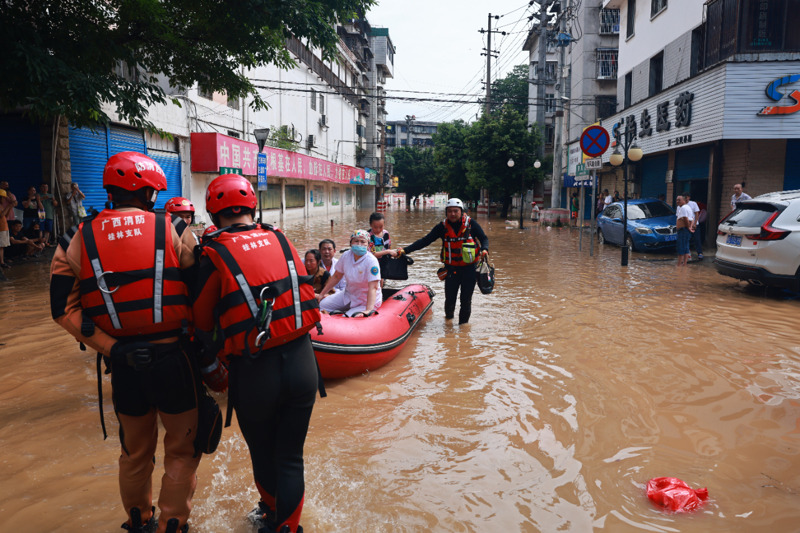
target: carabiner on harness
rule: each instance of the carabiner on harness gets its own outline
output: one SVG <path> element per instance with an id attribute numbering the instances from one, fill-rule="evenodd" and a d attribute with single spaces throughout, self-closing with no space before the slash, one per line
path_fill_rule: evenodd
<path id="1" fill-rule="evenodd" d="M 259 332 L 259 333 L 256 339 L 256 346 L 260 348 L 266 340 L 268 340 L 270 336 L 269 328 L 271 323 L 273 307 L 276 299 L 268 300 L 264 299 L 264 292 L 270 288 L 265 286 L 260 292 L 259 299 L 262 300 L 262 306 L 259 311 L 259 315 L 256 320 Z"/>
<path id="2" fill-rule="evenodd" d="M 120 287 L 116 287 L 115 289 L 111 290 L 107 290 L 104 286 L 105 284 L 103 279 L 105 275 L 114 273 L 111 271 L 106 271 L 101 273 L 101 274 L 97 276 L 98 288 L 100 291 L 106 294 L 112 294 L 116 292 Z"/>

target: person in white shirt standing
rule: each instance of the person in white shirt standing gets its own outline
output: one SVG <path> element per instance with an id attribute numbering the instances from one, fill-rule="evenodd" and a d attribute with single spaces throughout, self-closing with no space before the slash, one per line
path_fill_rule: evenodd
<path id="1" fill-rule="evenodd" d="M 736 210 L 736 204 L 743 201 L 753 199 L 749 195 L 743 192 L 743 184 L 735 184 L 734 187 L 734 193 L 732 197 L 731 204 L 731 210 Z"/>
<path id="2" fill-rule="evenodd" d="M 363 230 L 356 230 L 350 240 L 351 249 L 343 254 L 336 265 L 335 272 L 328 281 L 317 298 L 320 302 L 320 309 L 324 312 L 340 311 L 349 316 L 369 316 L 381 306 L 382 296 L 380 285 L 381 278 L 378 260 L 373 254 L 369 253 L 367 247 L 369 239 L 368 233 Z M 340 291 L 330 296 L 326 296 L 343 277 L 347 279 L 347 285 L 344 291 Z"/>
<path id="3" fill-rule="evenodd" d="M 677 267 L 686 266 L 691 256 L 689 244 L 693 230 L 693 226 L 694 214 L 686 203 L 686 199 L 682 196 L 679 196 L 675 199 L 678 206 L 676 213 L 677 223 L 676 221 L 677 232 L 677 248 L 678 258 Z"/>
<path id="4" fill-rule="evenodd" d="M 685 191 L 683 195 L 686 204 L 691 210 L 693 214 L 691 231 L 693 232 L 691 241 L 690 242 L 690 249 L 692 242 L 698 255 L 698 260 L 703 260 L 702 245 L 702 236 L 700 231 L 698 231 L 700 209 L 697 203 L 691 200 L 691 196 L 689 191 Z"/>
<path id="5" fill-rule="evenodd" d="M 334 240 L 329 239 L 324 239 L 319 244 L 319 250 L 321 257 L 321 265 L 332 277 L 335 272 L 335 266 L 339 260 L 335 258 L 336 249 Z M 346 279 L 342 277 L 342 280 L 334 287 L 335 291 L 343 291 L 346 286 Z"/>
<path id="6" fill-rule="evenodd" d="M 609 194 L 608 188 L 603 190 L 604 202 L 604 209 L 608 207 L 614 200 L 613 196 Z"/>

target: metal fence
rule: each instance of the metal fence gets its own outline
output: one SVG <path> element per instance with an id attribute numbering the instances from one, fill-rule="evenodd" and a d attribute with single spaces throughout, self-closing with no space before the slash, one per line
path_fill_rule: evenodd
<path id="1" fill-rule="evenodd" d="M 619 34 L 620 28 L 620 9 L 601 9 L 599 13 L 600 17 L 600 27 L 599 34 Z"/>

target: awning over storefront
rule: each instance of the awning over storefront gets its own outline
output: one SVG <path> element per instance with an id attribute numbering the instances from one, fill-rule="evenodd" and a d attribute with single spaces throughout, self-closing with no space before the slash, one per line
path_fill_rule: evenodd
<path id="1" fill-rule="evenodd" d="M 258 145 L 216 133 L 191 133 L 192 172 L 220 172 L 220 168 L 240 170 L 243 175 L 257 176 L 257 167 Z M 324 160 L 289 151 L 269 147 L 265 147 L 263 153 L 267 153 L 267 173 L 269 177 L 280 177 L 332 182 L 361 184 L 365 183 L 365 171 L 361 168 L 337 164 Z"/>

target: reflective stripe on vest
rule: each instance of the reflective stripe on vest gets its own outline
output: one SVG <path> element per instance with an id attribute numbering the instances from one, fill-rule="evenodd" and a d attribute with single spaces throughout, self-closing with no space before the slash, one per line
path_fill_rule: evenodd
<path id="1" fill-rule="evenodd" d="M 83 224 L 82 240 L 88 257 L 99 289 L 106 306 L 108 314 L 112 322 L 114 329 L 122 329 L 118 314 L 115 308 L 113 299 L 104 279 L 103 278 L 104 274 L 100 260 L 94 236 L 94 231 L 92 225 L 92 221 Z"/>

